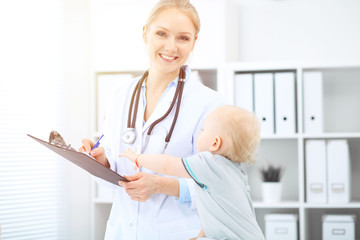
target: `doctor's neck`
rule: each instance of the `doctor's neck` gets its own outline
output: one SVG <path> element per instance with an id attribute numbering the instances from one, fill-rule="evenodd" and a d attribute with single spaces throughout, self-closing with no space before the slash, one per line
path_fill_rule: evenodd
<path id="1" fill-rule="evenodd" d="M 179 72 L 179 71 L 176 72 L 166 73 L 158 71 L 155 71 L 149 70 L 149 74 L 146 80 L 146 85 L 147 89 L 151 89 L 155 88 L 160 89 L 166 89 L 170 82 L 171 82 L 178 76 Z"/>

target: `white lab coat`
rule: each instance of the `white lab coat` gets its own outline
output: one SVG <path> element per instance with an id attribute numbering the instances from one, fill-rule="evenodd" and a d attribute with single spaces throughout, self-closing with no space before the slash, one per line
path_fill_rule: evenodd
<path id="1" fill-rule="evenodd" d="M 180 204 L 177 197 L 157 193 L 145 202 L 132 201 L 122 187 L 111 185 L 116 188 L 113 204 L 107 226 L 105 239 L 137 240 L 181 240 L 188 239 L 197 235 L 200 229 L 200 225 L 196 207 L 194 184 L 191 179 L 186 179 L 191 197 L 191 204 Z M 170 83 L 170 87 L 163 97 L 146 123 L 144 124 L 145 94 L 144 93 L 145 87 L 143 86 L 139 104 L 136 122 L 137 137 L 135 143 L 130 145 L 121 142 L 121 136 L 127 125 L 129 103 L 135 86 L 140 78 L 136 78 L 116 90 L 114 99 L 109 109 L 105 125 L 104 137 L 101 144 L 105 147 L 106 154 L 112 169 L 122 175 L 129 176 L 135 174 L 134 165 L 130 160 L 117 156 L 129 147 L 139 154 L 145 141 L 147 131 L 150 125 L 167 111 L 172 101 L 177 85 L 177 79 Z M 206 87 L 197 81 L 191 81 L 191 71 L 188 66 L 179 115 L 170 141 L 165 152 L 167 154 L 179 157 L 192 156 L 196 151 L 196 138 L 209 111 L 225 103 L 223 98 L 216 92 Z M 143 153 L 162 153 L 165 143 L 165 138 L 171 126 L 175 110 L 175 106 L 168 117 L 154 127 L 147 147 Z M 157 174 L 147 169 L 141 167 L 140 171 Z"/>

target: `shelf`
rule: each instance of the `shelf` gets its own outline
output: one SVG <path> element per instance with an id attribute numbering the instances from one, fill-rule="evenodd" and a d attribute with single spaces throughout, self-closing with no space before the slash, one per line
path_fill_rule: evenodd
<path id="1" fill-rule="evenodd" d="M 353 69 L 360 69 L 360 62 L 349 62 L 345 63 L 342 61 L 337 63 L 331 62 L 325 63 L 327 62 L 320 62 L 300 61 L 292 61 L 286 60 L 288 61 L 274 61 L 276 62 L 269 61 L 265 61 L 243 62 L 231 62 L 227 64 L 228 67 L 235 70 L 236 72 L 253 71 L 271 71 L 286 70 L 299 69 L 303 69 L 307 71 L 310 70 L 337 69 L 346 69 L 344 70 Z"/>
<path id="2" fill-rule="evenodd" d="M 274 208 L 278 209 L 285 208 L 299 208 L 303 206 L 308 209 L 335 209 L 360 208 L 360 201 L 353 202 L 347 203 L 300 203 L 296 201 L 284 201 L 276 203 L 267 203 L 259 201 L 255 201 L 254 200 L 253 205 L 255 209 L 266 208 Z"/>
<path id="3" fill-rule="evenodd" d="M 326 139 L 343 138 L 360 138 L 360 132 L 343 132 L 341 133 L 331 133 L 313 134 L 305 134 L 301 136 L 305 139 Z"/>
<path id="4" fill-rule="evenodd" d="M 254 200 L 253 205 L 255 209 L 260 208 L 278 208 L 276 209 L 284 208 L 288 208 L 286 209 L 293 208 L 298 208 L 300 207 L 300 203 L 296 201 L 285 201 L 274 203 L 268 203 L 256 201 L 255 202 Z"/>
<path id="5" fill-rule="evenodd" d="M 299 134 L 298 136 L 298 134 L 288 135 L 279 135 L 273 134 L 275 135 L 269 135 L 263 136 L 260 138 L 266 140 L 281 139 L 298 139 Z"/>
<path id="6" fill-rule="evenodd" d="M 336 209 L 353 208 L 360 208 L 360 202 L 352 202 L 348 203 L 305 203 L 304 206 L 305 208 L 312 209 L 310 208 L 317 209 L 321 208 L 325 209 L 327 208 Z"/>
<path id="7" fill-rule="evenodd" d="M 94 201 L 94 203 L 99 204 L 112 204 L 113 202 L 113 200 L 111 199 L 102 199 L 96 198 L 92 201 Z"/>
<path id="8" fill-rule="evenodd" d="M 265 216 L 272 213 L 297 214 L 299 218 L 299 240 L 321 239 L 321 234 L 322 214 L 360 214 L 360 191 L 355 183 L 359 182 L 360 163 L 358 160 L 360 156 L 360 124 L 360 112 L 358 106 L 360 102 L 360 65 L 355 64 L 308 64 L 292 62 L 280 63 L 276 62 L 264 63 L 229 63 L 227 70 L 229 98 L 237 101 L 235 87 L 236 74 L 243 73 L 271 72 L 296 71 L 296 131 L 288 135 L 276 135 L 276 122 L 274 122 L 275 128 L 275 133 L 261 136 L 261 141 L 256 157 L 256 164 L 247 168 L 249 183 L 257 220 L 261 228 L 265 229 Z M 347 139 L 351 161 L 351 203 L 308 203 L 303 201 L 306 197 L 306 177 L 305 142 L 312 139 L 330 140 L 335 139 Z M 322 132 L 316 133 L 310 133 L 304 132 L 304 100 L 303 77 L 305 72 L 318 71 L 322 73 L 322 87 L 323 93 L 322 100 L 323 120 Z M 268 203 L 262 202 L 261 179 L 259 168 L 269 162 L 281 166 L 285 166 L 285 171 L 281 181 L 283 183 L 282 202 L 276 203 Z M 253 85 L 255 80 L 253 75 Z"/>

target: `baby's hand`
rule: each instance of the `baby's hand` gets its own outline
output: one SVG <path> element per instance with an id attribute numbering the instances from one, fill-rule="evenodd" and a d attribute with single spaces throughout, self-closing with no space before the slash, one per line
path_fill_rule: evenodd
<path id="1" fill-rule="evenodd" d="M 120 157 L 125 157 L 129 159 L 130 160 L 135 163 L 136 160 L 138 156 L 138 154 L 137 154 L 129 148 L 128 149 L 123 152 L 124 153 L 117 155 Z M 136 166 L 133 168 L 136 170 L 139 168 Z"/>

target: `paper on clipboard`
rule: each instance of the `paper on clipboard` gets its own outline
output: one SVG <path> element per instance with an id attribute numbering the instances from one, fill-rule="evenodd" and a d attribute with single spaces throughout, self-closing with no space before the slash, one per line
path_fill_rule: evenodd
<path id="1" fill-rule="evenodd" d="M 53 151 L 66 159 L 80 167 L 93 175 L 118 186 L 120 186 L 118 183 L 119 180 L 128 182 L 128 180 L 122 176 L 108 168 L 104 166 L 89 155 L 82 153 L 70 148 L 66 148 L 51 144 L 45 141 L 28 134 L 27 135 L 31 138 Z"/>

